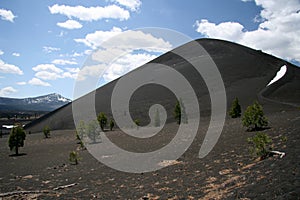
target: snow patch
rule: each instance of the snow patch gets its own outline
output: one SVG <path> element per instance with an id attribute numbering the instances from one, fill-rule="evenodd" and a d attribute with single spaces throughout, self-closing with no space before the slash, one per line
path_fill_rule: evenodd
<path id="1" fill-rule="evenodd" d="M 287 70 L 287 69 L 286 65 L 283 65 L 277 73 L 275 77 L 271 80 L 267 86 L 271 85 L 272 84 L 282 78 L 285 74 Z"/>

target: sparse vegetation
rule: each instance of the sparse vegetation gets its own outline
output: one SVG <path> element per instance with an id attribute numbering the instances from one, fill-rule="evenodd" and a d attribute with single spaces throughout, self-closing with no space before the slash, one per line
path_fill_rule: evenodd
<path id="1" fill-rule="evenodd" d="M 19 147 L 23 147 L 24 145 L 24 141 L 26 137 L 26 134 L 24 130 L 21 126 L 15 126 L 17 127 L 13 127 L 9 136 L 9 140 L 8 140 L 10 151 L 15 150 L 15 155 L 19 155 Z"/>
<path id="2" fill-rule="evenodd" d="M 138 129 L 140 125 L 140 120 L 139 119 L 135 119 L 134 122 L 137 127 L 136 128 Z"/>
<path id="3" fill-rule="evenodd" d="M 248 106 L 246 110 L 242 119 L 242 122 L 244 126 L 248 128 L 248 130 L 252 131 L 255 130 L 259 130 L 267 126 L 268 125 L 268 121 L 264 114 L 262 106 L 256 101 L 255 101 L 253 105 Z"/>
<path id="4" fill-rule="evenodd" d="M 134 122 L 137 126 L 140 126 L 140 120 L 139 119 L 135 119 Z"/>
<path id="5" fill-rule="evenodd" d="M 240 106 L 238 98 L 235 98 L 232 104 L 231 108 L 229 112 L 229 115 L 233 118 L 237 118 L 241 116 L 241 106 Z"/>
<path id="6" fill-rule="evenodd" d="M 50 127 L 46 125 L 43 129 L 43 131 L 45 138 L 49 138 L 50 136 Z"/>
<path id="7" fill-rule="evenodd" d="M 282 136 L 284 135 L 280 136 L 280 141 L 285 143 L 286 141 L 287 143 L 287 136 Z"/>
<path id="8" fill-rule="evenodd" d="M 95 120 L 93 120 L 88 124 L 87 129 L 87 135 L 92 141 L 94 143 L 96 142 L 97 132 L 98 132 L 97 129 L 98 124 L 96 123 L 99 123 Z"/>
<path id="9" fill-rule="evenodd" d="M 262 159 L 266 158 L 268 155 L 271 149 L 270 142 L 271 144 L 272 140 L 267 134 L 261 132 L 257 132 L 255 136 L 248 138 L 247 140 L 252 146 L 250 147 L 250 151 L 253 155 L 261 158 Z"/>
<path id="10" fill-rule="evenodd" d="M 112 131 L 115 125 L 115 123 L 113 119 L 110 119 L 110 124 L 109 122 L 110 130 L 111 131 Z"/>
<path id="11" fill-rule="evenodd" d="M 80 158 L 79 157 L 79 156 L 78 152 L 74 151 L 71 151 L 69 155 L 69 161 L 73 164 L 77 165 Z"/>
<path id="12" fill-rule="evenodd" d="M 177 122 L 177 124 L 179 124 L 184 123 L 184 124 L 188 123 L 188 120 L 187 115 L 185 111 L 185 107 L 181 99 L 179 101 L 177 100 L 174 111 L 174 116 Z"/>
<path id="13" fill-rule="evenodd" d="M 104 131 L 104 128 L 107 124 L 107 118 L 105 114 L 106 113 L 100 112 L 98 116 L 97 115 L 97 119 L 100 124 L 101 130 Z"/>
<path id="14" fill-rule="evenodd" d="M 160 127 L 161 126 L 160 123 L 160 117 L 158 109 L 156 109 L 155 117 L 154 122 L 154 126 L 156 127 Z"/>

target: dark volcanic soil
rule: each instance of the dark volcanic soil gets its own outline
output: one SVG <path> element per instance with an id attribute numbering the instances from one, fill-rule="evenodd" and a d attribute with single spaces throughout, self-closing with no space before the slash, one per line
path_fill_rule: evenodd
<path id="1" fill-rule="evenodd" d="M 198 153 L 203 137 L 206 128 L 200 128 L 197 138 L 185 154 L 175 164 L 154 172 L 139 174 L 132 174 L 117 171 L 106 166 L 96 160 L 85 150 L 79 150 L 81 159 L 78 165 L 69 164 L 68 158 L 69 152 L 79 147 L 75 139 L 74 131 L 56 131 L 51 133 L 51 138 L 44 139 L 42 133 L 27 135 L 25 146 L 19 151 L 27 155 L 16 157 L 8 156 L 13 153 L 8 150 L 7 137 L 0 138 L 0 160 L 1 164 L 0 177 L 0 190 L 3 199 L 54 199 L 58 198 L 63 199 L 193 199 L 300 199 L 300 148 L 299 144 L 300 138 L 300 112 L 299 108 L 277 109 L 267 116 L 270 122 L 270 129 L 263 130 L 273 138 L 274 149 L 285 152 L 286 156 L 281 159 L 277 157 L 271 157 L 261 161 L 255 160 L 250 156 L 248 149 L 249 145 L 246 141 L 247 137 L 253 136 L 255 132 L 246 132 L 241 123 L 241 119 L 227 119 L 223 132 L 217 144 L 211 153 L 203 159 L 197 158 Z M 31 192 L 21 195 L 3 195 L 3 193 L 22 190 Z M 74 183 L 77 184 L 64 189 L 52 190 L 57 187 Z M 112 138 L 118 135 L 118 131 L 109 132 Z M 286 142 L 280 140 L 281 136 L 288 137 Z M 170 134 L 166 131 L 161 137 L 166 137 Z M 128 146 L 139 145 L 135 143 Z"/>

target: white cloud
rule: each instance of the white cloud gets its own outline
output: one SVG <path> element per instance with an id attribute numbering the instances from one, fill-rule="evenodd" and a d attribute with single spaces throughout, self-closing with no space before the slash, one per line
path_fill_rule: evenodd
<path id="1" fill-rule="evenodd" d="M 80 70 L 77 77 L 77 80 L 82 81 L 82 80 L 86 80 L 87 77 L 100 77 L 103 73 L 106 68 L 106 66 L 102 64 L 98 64 L 100 65 L 95 65 L 85 66 L 81 69 Z"/>
<path id="2" fill-rule="evenodd" d="M 153 59 L 157 57 L 158 54 L 165 52 L 172 49 L 172 45 L 168 41 L 164 41 L 162 38 L 158 38 L 150 34 L 139 31 L 127 31 L 123 32 L 120 28 L 115 27 L 110 31 L 97 31 L 93 33 L 88 34 L 84 39 L 77 40 L 77 42 L 83 42 L 88 46 L 94 49 L 99 48 L 91 54 L 91 59 L 99 63 L 92 66 L 86 66 L 79 72 L 78 80 L 85 80 L 88 76 L 95 77 L 100 77 L 108 65 L 110 66 L 108 70 L 104 76 L 105 81 L 110 81 Z M 139 51 L 138 54 L 133 51 Z M 144 51 L 146 53 L 139 53 Z M 117 37 L 110 38 L 114 36 Z M 113 60 L 113 64 L 111 63 Z"/>
<path id="3" fill-rule="evenodd" d="M 23 71 L 18 67 L 14 65 L 6 63 L 0 59 L 0 73 L 8 73 L 22 75 L 23 73 Z"/>
<path id="4" fill-rule="evenodd" d="M 28 83 L 24 82 L 18 82 L 15 84 L 20 85 L 26 85 Z"/>
<path id="5" fill-rule="evenodd" d="M 10 86 L 8 87 L 7 87 L 0 89 L 0 96 L 2 97 L 7 96 L 13 93 L 17 92 L 17 90 Z"/>
<path id="6" fill-rule="evenodd" d="M 52 86 L 50 84 L 39 79 L 34 77 L 35 78 L 33 78 L 29 81 L 27 82 L 31 85 L 39 86 L 43 86 L 47 87 Z"/>
<path id="7" fill-rule="evenodd" d="M 0 56 L 4 54 L 4 53 L 1 49 L 0 52 Z"/>
<path id="8" fill-rule="evenodd" d="M 103 76 L 105 81 L 108 82 L 109 82 L 129 72 L 152 60 L 156 58 L 157 56 L 149 54 L 141 53 L 143 54 L 128 54 L 120 58 L 113 63 L 104 74 Z"/>
<path id="9" fill-rule="evenodd" d="M 40 71 L 36 73 L 35 72 L 35 76 L 40 79 L 47 80 L 55 80 L 61 77 L 59 73 L 46 71 Z"/>
<path id="10" fill-rule="evenodd" d="M 84 39 L 75 39 L 76 42 L 82 43 L 86 45 L 87 46 L 94 48 L 94 49 L 98 47 L 106 40 L 121 33 L 122 33 L 122 29 L 121 29 L 117 27 L 113 27 L 110 31 L 95 31 L 94 33 L 90 33 L 86 35 Z"/>
<path id="11" fill-rule="evenodd" d="M 252 0 L 240 0 L 243 2 L 250 2 L 254 0 Z"/>
<path id="12" fill-rule="evenodd" d="M 110 0 L 113 2 L 117 2 L 119 4 L 128 8 L 132 11 L 137 11 L 140 7 L 142 3 L 140 0 Z"/>
<path id="13" fill-rule="evenodd" d="M 43 49 L 43 51 L 47 52 L 45 53 L 50 53 L 56 51 L 60 51 L 60 48 L 52 47 L 48 46 L 44 46 Z"/>
<path id="14" fill-rule="evenodd" d="M 77 71 L 77 68 L 66 68 L 66 72 L 62 69 L 57 67 L 53 64 L 40 64 L 32 68 L 34 72 L 35 71 L 36 71 L 35 76 L 36 77 L 39 79 L 46 80 L 54 80 L 62 78 L 71 78 L 75 79 L 79 70 L 79 68 Z M 65 63 L 67 62 L 61 61 L 56 61 L 61 63 Z"/>
<path id="15" fill-rule="evenodd" d="M 19 57 L 20 55 L 20 53 L 14 52 L 12 55 L 16 57 Z"/>
<path id="16" fill-rule="evenodd" d="M 16 16 L 11 12 L 13 11 L 2 9 L 0 9 L 0 15 L 2 20 L 11 21 L 9 22 L 14 22 L 14 18 L 16 18 Z"/>
<path id="17" fill-rule="evenodd" d="M 196 24 L 197 28 L 197 32 L 199 32 L 209 37 L 218 38 L 227 40 L 231 41 L 235 40 L 239 40 L 242 36 L 241 34 L 244 28 L 242 25 L 236 22 L 225 22 L 217 25 L 213 23 L 210 23 L 208 20 L 204 19 L 200 20 L 202 21 L 197 21 Z"/>
<path id="18" fill-rule="evenodd" d="M 256 49 L 260 49 L 266 52 L 288 60 L 295 60 L 300 62 L 300 22 L 299 24 L 300 18 L 300 2 L 297 0 L 284 1 L 278 0 L 271 0 L 267 1 L 259 0 L 255 0 L 256 5 L 262 7 L 262 9 L 258 17 L 262 19 L 258 21 L 260 22 L 258 29 L 251 31 L 244 30 L 244 26 L 236 22 L 225 22 L 217 24 L 204 20 L 196 21 L 196 31 L 208 37 L 213 38 L 225 39 L 245 45 Z"/>
<path id="19" fill-rule="evenodd" d="M 78 21 L 72 20 L 68 20 L 64 22 L 61 22 L 57 23 L 57 26 L 68 29 L 78 29 L 82 28 L 82 23 L 81 25 Z"/>
<path id="20" fill-rule="evenodd" d="M 48 71 L 52 72 L 59 73 L 63 72 L 63 70 L 59 68 L 52 64 L 40 64 L 32 68 L 34 72 L 35 71 Z"/>
<path id="21" fill-rule="evenodd" d="M 73 17 L 83 21 L 94 21 L 106 18 L 107 19 L 109 18 L 114 19 L 125 20 L 129 19 L 130 15 L 130 13 L 126 10 L 120 7 L 115 5 L 111 5 L 104 7 L 92 7 L 74 6 L 60 5 L 56 4 L 48 8 L 51 14 L 61 14 L 67 16 L 68 18 L 72 18 Z"/>
<path id="22" fill-rule="evenodd" d="M 62 65 L 77 65 L 78 63 L 74 61 L 60 59 L 56 59 L 52 61 L 53 64 Z"/>
<path id="23" fill-rule="evenodd" d="M 143 50 L 150 51 L 163 52 L 172 48 L 172 46 L 169 42 L 165 41 L 161 38 L 157 38 L 150 34 L 139 31 L 127 31 L 123 32 L 121 28 L 114 27 L 109 31 L 96 31 L 93 33 L 88 34 L 82 39 L 75 39 L 76 42 L 82 43 L 91 48 L 96 49 L 100 47 L 107 49 L 120 49 L 133 50 L 138 48 Z M 115 37 L 115 36 L 119 35 L 117 40 L 112 39 L 107 42 L 106 41 L 111 38 Z"/>

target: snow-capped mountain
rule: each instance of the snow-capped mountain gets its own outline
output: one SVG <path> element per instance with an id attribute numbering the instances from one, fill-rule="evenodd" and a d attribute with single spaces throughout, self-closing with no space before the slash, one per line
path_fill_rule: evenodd
<path id="1" fill-rule="evenodd" d="M 56 109 L 66 104 L 71 102 L 71 100 L 64 97 L 59 94 L 53 93 L 51 94 L 35 97 L 33 97 L 21 99 L 12 98 L 0 97 L 0 110 L 5 111 L 51 111 Z"/>

